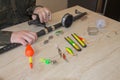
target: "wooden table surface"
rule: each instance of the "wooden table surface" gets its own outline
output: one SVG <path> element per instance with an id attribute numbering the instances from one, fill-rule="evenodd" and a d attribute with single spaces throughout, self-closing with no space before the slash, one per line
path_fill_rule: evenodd
<path id="1" fill-rule="evenodd" d="M 66 28 L 62 27 L 50 33 L 39 38 L 32 46 L 35 52 L 35 54 L 33 57 L 33 69 L 30 69 L 29 66 L 28 57 L 25 56 L 25 47 L 21 46 L 5 53 L 0 55 L 0 80 L 120 80 L 120 22 L 110 19 L 99 14 L 83 8 L 79 6 L 75 6 L 71 8 L 70 8 L 54 13 L 53 14 L 52 21 L 50 21 L 47 25 L 49 26 L 61 21 L 62 16 L 66 13 L 69 13 L 75 15 L 74 11 L 77 9 L 82 12 L 87 12 L 88 14 L 87 16 L 74 22 L 70 28 Z M 81 46 L 82 51 L 77 51 L 63 38 L 68 36 L 70 37 L 77 43 L 70 34 L 75 33 L 78 35 L 82 37 L 86 40 L 87 48 L 82 48 Z M 15 31 L 24 30 L 28 30 L 37 32 L 42 28 L 40 27 L 32 26 L 28 26 L 27 22 L 21 24 L 4 29 L 4 30 Z M 96 22 L 99 20 L 104 20 L 106 24 L 103 28 L 99 29 L 99 30 L 98 34 L 94 35 L 89 35 L 88 32 L 88 27 L 96 27 Z M 55 60 L 58 62 L 55 64 L 48 64 L 42 63 L 40 62 L 40 58 L 45 58 L 53 60 Z M 61 58 L 60 57 L 57 50 L 56 45 L 59 46 L 59 47 L 62 51 L 66 55 L 68 62 L 67 62 Z M 66 52 L 65 47 L 70 47 L 76 55 L 77 56 L 72 56 Z M 55 35 L 55 32 L 59 30 L 63 30 L 64 32 L 65 33 L 58 36 Z M 49 39 L 48 38 L 52 35 L 54 39 L 50 39 L 48 43 L 44 45 L 44 41 Z"/>

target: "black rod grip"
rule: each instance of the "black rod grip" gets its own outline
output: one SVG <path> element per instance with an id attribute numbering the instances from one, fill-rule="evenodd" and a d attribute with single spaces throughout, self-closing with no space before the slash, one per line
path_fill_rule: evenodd
<path id="1" fill-rule="evenodd" d="M 74 16 L 73 21 L 75 21 L 79 19 L 87 14 L 87 12 L 82 12 L 84 13 L 80 13 L 79 15 Z"/>
<path id="2" fill-rule="evenodd" d="M 61 27 L 62 25 L 63 24 L 59 23 L 57 24 L 56 24 L 52 26 L 46 27 L 48 28 L 43 29 L 38 32 L 37 31 L 37 36 L 40 37 L 46 34 L 47 34 L 46 31 L 47 29 L 48 33 L 54 31 L 52 30 L 57 29 Z M 21 45 L 22 44 L 16 43 L 11 43 L 4 46 L 5 47 L 0 48 L 0 54 L 1 54 L 8 51 L 13 49 Z M 52 28 L 53 26 L 54 28 L 55 29 Z M 45 29 L 46 29 L 46 30 L 45 31 Z"/>

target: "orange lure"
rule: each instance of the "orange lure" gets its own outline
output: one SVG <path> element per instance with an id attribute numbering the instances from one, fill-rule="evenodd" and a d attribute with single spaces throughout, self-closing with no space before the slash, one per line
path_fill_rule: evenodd
<path id="1" fill-rule="evenodd" d="M 29 43 L 26 47 L 25 54 L 28 58 L 29 56 L 29 65 L 31 69 L 33 68 L 32 57 L 34 55 L 34 51 L 30 44 Z"/>

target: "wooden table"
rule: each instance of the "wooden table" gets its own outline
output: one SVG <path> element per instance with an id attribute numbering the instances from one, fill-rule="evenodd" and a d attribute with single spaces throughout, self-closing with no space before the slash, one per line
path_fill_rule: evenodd
<path id="1" fill-rule="evenodd" d="M 120 23 L 114 20 L 108 18 L 96 13 L 78 6 L 74 6 L 74 7 L 57 12 L 53 14 L 52 22 L 51 20 L 48 24 L 48 25 L 52 25 L 56 23 L 61 21 L 62 16 L 66 13 L 70 13 L 74 15 L 76 14 L 74 13 L 75 9 L 77 9 L 82 12 L 87 12 L 88 14 L 86 18 L 85 17 L 74 22 L 71 27 L 67 29 L 63 27 L 44 36 L 40 37 L 39 38 L 32 46 L 35 52 L 35 54 L 33 57 L 33 69 L 30 69 L 29 66 L 28 57 L 25 56 L 25 47 L 21 46 L 17 48 L 0 55 L 0 80 L 120 80 Z M 87 42 L 86 41 L 87 46 L 86 48 L 82 48 L 82 51 L 77 51 L 63 38 L 68 36 L 70 37 L 76 42 L 70 34 L 75 33 L 84 38 Z M 32 26 L 28 26 L 27 22 L 21 24 L 4 29 L 5 30 L 13 31 L 24 30 L 28 30 L 37 32 L 42 28 L 40 27 Z M 99 29 L 99 30 L 98 34 L 94 35 L 89 35 L 87 29 L 88 31 L 88 27 L 96 27 L 96 21 L 101 19 L 106 21 L 106 26 L 103 27 L 105 28 Z M 48 58 L 52 60 L 56 60 L 58 64 L 48 64 L 42 63 L 40 62 L 40 58 Z M 59 46 L 59 47 L 66 56 L 68 60 L 68 62 L 67 62 L 61 58 L 60 57 L 57 50 L 56 45 Z M 67 53 L 65 49 L 65 47 L 70 47 L 76 55 L 77 56 L 72 56 Z M 65 33 L 58 36 L 55 35 L 55 32 L 59 30 L 63 30 L 64 32 Z M 45 44 L 44 45 L 44 41 L 48 39 L 50 35 L 53 35 L 53 39 L 49 40 L 49 43 Z"/>

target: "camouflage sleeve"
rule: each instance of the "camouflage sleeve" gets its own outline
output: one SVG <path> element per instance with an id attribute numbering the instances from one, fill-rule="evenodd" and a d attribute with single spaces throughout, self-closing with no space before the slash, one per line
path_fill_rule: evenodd
<path id="1" fill-rule="evenodd" d="M 10 43 L 10 39 L 11 35 L 12 32 L 8 31 L 0 31 L 0 45 L 10 44 L 8 43 Z"/>

